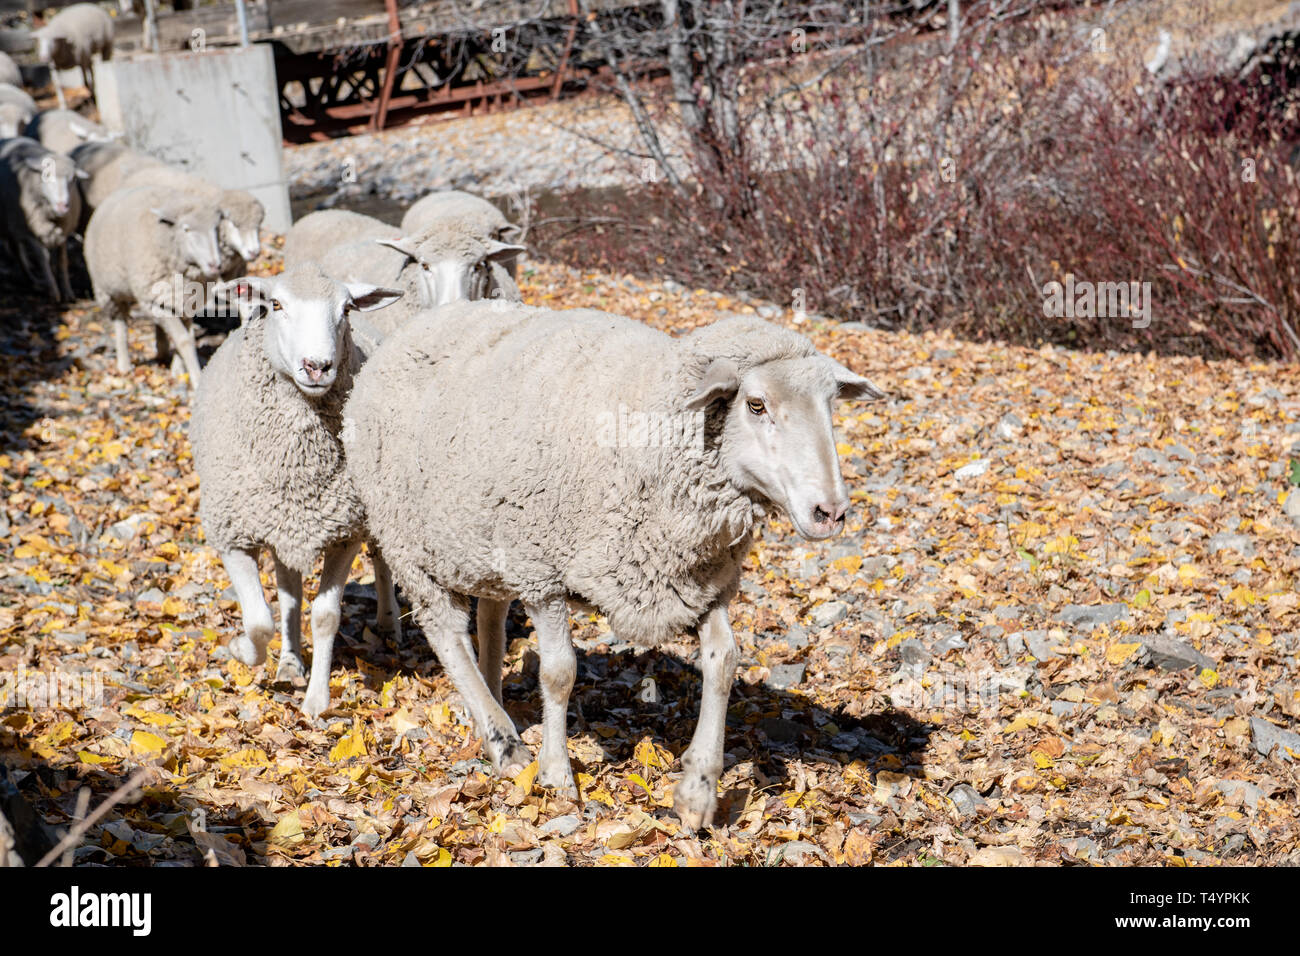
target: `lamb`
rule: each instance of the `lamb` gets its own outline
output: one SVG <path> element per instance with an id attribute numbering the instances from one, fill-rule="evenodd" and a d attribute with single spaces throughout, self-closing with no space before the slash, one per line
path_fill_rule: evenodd
<path id="1" fill-rule="evenodd" d="M 294 224 L 286 235 L 283 248 L 284 261 L 286 269 L 309 262 L 318 262 L 335 247 L 353 242 L 371 239 L 398 239 L 402 234 L 400 230 L 372 217 L 345 210 L 323 210 L 308 214 Z"/>
<path id="2" fill-rule="evenodd" d="M 89 177 L 83 190 L 87 218 L 115 192 L 134 174 L 145 168 L 160 170 L 169 168 L 159 160 L 118 143 L 87 142 L 73 149 L 69 155 L 81 170 L 86 172 Z"/>
<path id="3" fill-rule="evenodd" d="M 192 387 L 198 382 L 200 365 L 192 332 L 186 320 L 207 301 L 205 294 L 192 303 L 182 278 L 217 279 L 221 263 L 217 232 L 221 214 L 213 205 L 163 187 L 137 187 L 112 193 L 94 212 L 85 233 L 84 254 L 97 301 L 113 321 L 118 372 L 126 375 L 131 367 L 125 323 L 133 305 L 139 305 L 162 331 L 183 360 Z"/>
<path id="4" fill-rule="evenodd" d="M 465 299 L 491 298 L 514 303 L 521 299 L 518 289 L 505 271 L 493 271 L 502 260 L 513 260 L 524 248 L 481 237 L 460 222 L 451 220 L 435 224 L 418 236 L 370 239 L 338 246 L 319 260 L 325 273 L 337 279 L 393 285 L 407 293 L 403 301 L 372 318 L 373 325 L 383 336 L 391 333 L 423 309 Z"/>
<path id="5" fill-rule="evenodd" d="M 343 408 L 361 360 L 351 336 L 349 317 L 356 312 L 382 308 L 401 296 L 398 290 L 334 282 L 310 265 L 269 279 L 244 277 L 231 284 L 252 307 L 246 320 L 220 347 L 200 379 L 189 430 L 200 484 L 200 515 L 207 540 L 217 549 L 238 596 L 244 631 L 229 644 L 234 657 L 251 666 L 262 663 L 274 629 L 258 572 L 258 551 L 268 547 L 275 562 L 282 644 L 276 679 L 283 682 L 302 675 L 300 606 L 303 574 L 310 573 L 317 557 L 324 555 L 320 591 L 312 606 L 313 664 L 302 710 L 313 719 L 328 706 L 332 643 L 338 628 L 342 590 L 364 535 L 363 511 L 345 471 L 340 433 Z M 392 582 L 381 555 L 374 554 L 380 627 L 400 631 Z"/>
<path id="6" fill-rule="evenodd" d="M 67 70 L 79 66 L 85 84 L 94 99 L 93 57 L 98 54 L 104 62 L 112 59 L 114 30 L 112 18 L 95 3 L 76 3 L 57 13 L 43 28 L 33 31 L 32 36 L 37 42 L 37 56 L 40 61 L 50 65 L 52 70 Z M 67 108 L 62 87 L 56 74 L 53 79 L 60 108 Z"/>
<path id="7" fill-rule="evenodd" d="M 47 150 L 36 141 L 23 137 L 0 141 L 0 231 L 28 276 L 47 289 L 52 297 L 60 302 L 73 300 L 68 267 L 67 240 L 75 231 L 80 218 L 80 192 L 74 180 L 85 176 L 68 157 Z M 58 281 L 51 267 L 51 255 L 58 250 Z"/>
<path id="8" fill-rule="evenodd" d="M 34 100 L 22 89 L 15 85 L 0 83 L 0 139 L 14 138 L 20 135 L 38 111 Z"/>
<path id="9" fill-rule="evenodd" d="M 842 530 L 849 501 L 838 464 L 831 417 L 832 399 L 873 400 L 884 396 L 874 385 L 818 352 L 805 337 L 750 316 L 726 318 L 677 340 L 626 318 L 592 310 L 557 311 L 463 301 L 421 314 L 387 339 L 362 368 L 344 411 L 346 460 L 373 535 L 438 657 L 468 706 L 489 758 L 507 776 L 531 760 L 499 700 L 505 612 L 511 599 L 521 598 L 538 634 L 544 715 L 538 782 L 572 792 L 573 780 L 566 750 L 565 712 L 576 668 L 566 600 L 572 597 L 600 610 L 619 635 L 650 646 L 688 630 L 699 632 L 704 687 L 700 718 L 673 802 L 689 828 L 710 825 L 722 761 L 726 704 L 737 658 L 727 613 L 756 520 L 771 505 L 783 509 L 805 539 L 824 539 Z M 466 636 L 469 595 L 479 598 L 477 670 Z"/>
<path id="10" fill-rule="evenodd" d="M 105 128 L 74 111 L 62 109 L 42 110 L 26 125 L 25 136 L 40 142 L 46 148 L 57 153 L 69 154 L 78 146 L 85 142 L 106 143 L 116 140 L 121 134 L 111 133 Z"/>
<path id="11" fill-rule="evenodd" d="M 259 231 L 264 215 L 264 209 L 259 201 L 245 190 L 224 190 L 199 177 L 170 166 L 145 164 L 126 177 L 119 188 L 149 185 L 157 186 L 188 194 L 220 209 L 222 217 L 219 234 L 223 259 L 220 277 L 229 280 L 243 274 L 248 263 L 254 261 L 260 253 Z"/>

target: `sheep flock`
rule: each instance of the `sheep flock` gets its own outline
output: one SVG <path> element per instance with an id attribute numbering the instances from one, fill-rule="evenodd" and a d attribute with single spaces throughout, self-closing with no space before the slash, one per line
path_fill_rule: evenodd
<path id="1" fill-rule="evenodd" d="M 679 338 L 600 310 L 537 308 L 524 303 L 515 279 L 526 236 L 493 203 L 459 191 L 432 192 L 411 207 L 399 227 L 353 212 L 326 209 L 302 217 L 285 236 L 282 274 L 249 274 L 263 252 L 263 208 L 247 191 L 223 189 L 137 150 L 66 104 L 42 112 L 16 83 L 22 75 L 0 56 L 0 239 L 34 290 L 61 304 L 74 301 L 67 257 L 78 243 L 121 375 L 133 367 L 126 326 L 137 317 L 154 325 L 158 359 L 192 390 L 191 438 L 205 539 L 217 551 L 239 601 L 242 625 L 229 641 L 231 655 L 251 668 L 263 664 L 278 632 L 277 683 L 310 675 L 300 707 L 308 720 L 329 711 L 331 654 L 344 588 L 360 548 L 369 550 L 376 570 L 377 627 L 400 638 L 403 619 L 417 622 L 472 716 L 486 757 L 502 775 L 517 775 L 535 759 L 501 705 L 505 622 L 511 601 L 521 601 L 536 631 L 543 713 L 538 782 L 568 795 L 575 792 L 565 729 L 577 664 L 570 634 L 570 605 L 597 610 L 620 637 L 646 647 L 697 635 L 703 686 L 697 732 L 683 757 L 674 810 L 690 829 L 712 825 L 723 756 L 725 717 L 737 656 L 727 614 L 757 522 L 770 512 L 787 514 L 800 536 L 819 541 L 842 531 L 849 502 L 831 424 L 838 401 L 880 401 L 884 393 L 792 331 L 749 316 L 730 316 Z M 93 56 L 110 57 L 113 39 L 91 3 L 60 13 L 38 36 L 40 58 L 60 68 L 81 67 L 93 92 Z M 214 309 L 229 309 L 240 320 L 204 366 L 194 325 Z M 606 424 L 628 407 L 665 427 L 649 441 L 610 432 Z M 313 655 L 308 669 L 302 647 L 303 580 L 321 566 L 321 584 L 309 612 Z M 270 553 L 280 614 L 277 625 L 264 593 L 259 558 Z"/>

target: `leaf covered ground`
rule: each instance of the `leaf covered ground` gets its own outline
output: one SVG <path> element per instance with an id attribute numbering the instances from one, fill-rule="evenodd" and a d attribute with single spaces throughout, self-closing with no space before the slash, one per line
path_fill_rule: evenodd
<path id="1" fill-rule="evenodd" d="M 401 647 L 374 635 L 370 565 L 359 557 L 334 658 L 331 710 L 313 722 L 298 713 L 302 687 L 272 685 L 272 671 L 233 662 L 224 646 L 240 625 L 226 576 L 197 523 L 198 484 L 189 454 L 187 393 L 152 358 L 152 333 L 135 328 L 136 370 L 114 375 L 104 319 L 92 308 L 56 313 L 31 304 L 5 312 L 1 337 L 3 509 L 0 513 L 0 675 L 98 672 L 103 705 L 12 707 L 0 711 L 0 755 L 50 825 L 68 826 L 82 786 L 97 805 L 139 767 L 150 768 L 145 792 L 92 826 L 75 860 L 103 864 L 437 865 L 1214 864 L 1299 863 L 1300 647 L 1297 533 L 1285 512 L 1290 447 L 1300 429 L 1300 391 L 1293 368 L 1131 354 L 1014 348 L 802 322 L 821 348 L 887 388 L 889 403 L 839 409 L 840 454 L 855 506 L 843 537 L 812 545 L 778 519 L 760 529 L 732 615 L 743 658 L 730 707 L 718 827 L 699 836 L 682 833 L 670 811 L 672 786 L 698 710 L 699 680 L 690 643 L 649 652 L 620 643 L 597 618 L 576 618 L 580 668 L 570 710 L 570 748 L 582 796 L 577 802 L 490 772 L 455 693 L 414 625 Z M 723 295 L 540 264 L 523 276 L 524 298 L 539 305 L 604 307 L 676 332 L 760 305 Z M 528 743 L 538 745 L 537 662 L 525 619 L 512 619 L 504 696 Z"/>

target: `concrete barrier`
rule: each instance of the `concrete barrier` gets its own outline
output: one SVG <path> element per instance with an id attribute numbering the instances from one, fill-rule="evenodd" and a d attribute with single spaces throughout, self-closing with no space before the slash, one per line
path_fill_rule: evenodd
<path id="1" fill-rule="evenodd" d="M 153 54 L 96 64 L 96 92 L 102 121 L 108 128 L 122 132 L 129 145 L 224 188 L 243 188 L 258 198 L 266 208 L 266 228 L 286 232 L 292 221 L 282 161 L 282 134 L 273 54 L 269 45 L 255 44 L 245 48 L 215 48 L 200 52 Z"/>

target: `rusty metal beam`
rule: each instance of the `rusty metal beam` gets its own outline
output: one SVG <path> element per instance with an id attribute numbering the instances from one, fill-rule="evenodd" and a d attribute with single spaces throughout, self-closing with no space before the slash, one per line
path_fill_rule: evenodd
<path id="1" fill-rule="evenodd" d="M 377 131 L 384 130 L 402 48 L 402 39 L 400 19 L 397 6 L 397 0 L 385 0 L 388 16 L 390 32 L 389 47 L 385 69 L 384 84 L 374 114 L 373 128 Z"/>

